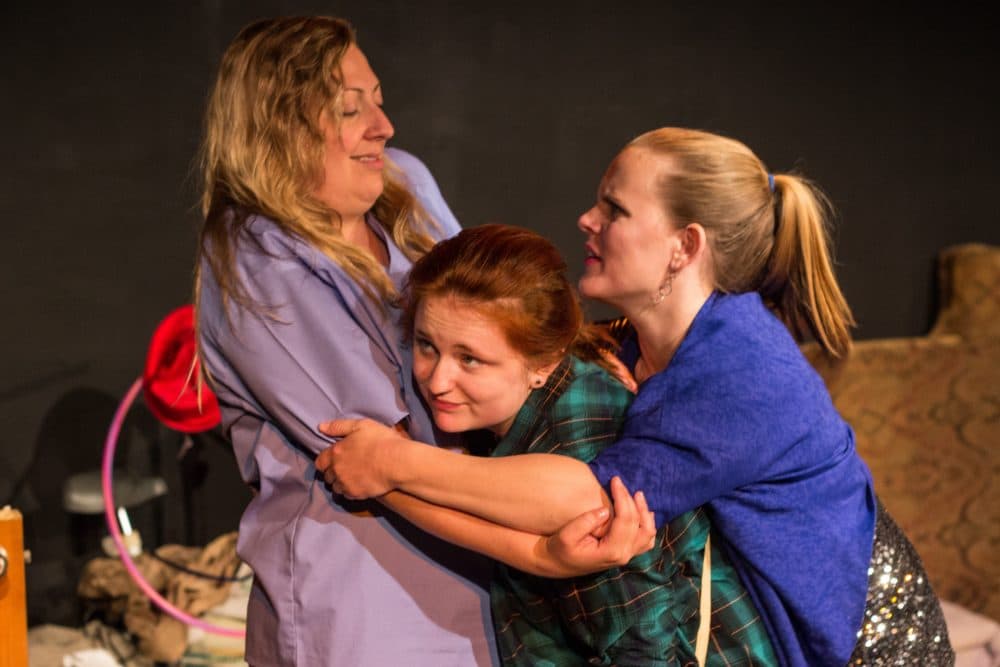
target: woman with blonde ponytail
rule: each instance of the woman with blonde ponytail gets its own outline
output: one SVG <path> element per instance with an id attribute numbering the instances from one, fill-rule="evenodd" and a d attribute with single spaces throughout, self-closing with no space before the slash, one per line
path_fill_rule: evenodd
<path id="1" fill-rule="evenodd" d="M 681 128 L 663 128 L 638 136 L 615 157 L 598 186 L 595 205 L 580 217 L 578 226 L 585 236 L 586 257 L 579 293 L 613 306 L 627 317 L 630 327 L 618 356 L 640 383 L 618 441 L 600 451 L 583 470 L 542 453 L 508 457 L 487 476 L 469 474 L 452 478 L 446 495 L 427 499 L 491 518 L 517 513 L 520 527 L 548 535 L 538 549 L 573 573 L 592 572 L 636 552 L 644 530 L 627 511 L 613 520 L 607 533 L 587 537 L 586 528 L 601 524 L 599 511 L 558 529 L 533 517 L 542 511 L 561 520 L 589 504 L 575 489 L 618 480 L 641 491 L 659 526 L 702 506 L 711 520 L 711 545 L 728 557 L 760 615 L 775 654 L 772 661 L 748 657 L 729 662 L 709 653 L 706 664 L 779 664 L 800 667 L 897 664 L 950 665 L 955 661 L 939 604 L 915 550 L 876 498 L 869 470 L 856 451 L 852 428 L 839 416 L 822 381 L 800 352 L 797 340 L 811 335 L 829 355 L 848 354 L 852 316 L 834 276 L 828 236 L 829 204 L 815 187 L 797 174 L 772 174 L 743 143 L 711 133 Z M 445 482 L 433 468 L 413 467 L 414 457 L 392 457 L 400 443 L 368 423 L 339 422 L 326 429 L 330 435 L 352 434 L 337 444 L 342 455 L 326 473 L 346 488 L 372 494 L 393 488 L 418 495 Z M 351 465 L 352 457 L 381 447 L 386 454 L 370 466 Z M 712 596 L 711 627 L 726 607 Z"/>
<path id="2" fill-rule="evenodd" d="M 411 358 L 398 327 L 397 294 L 412 262 L 438 241 L 460 229 L 426 167 L 411 154 L 385 146 L 395 131 L 382 108 L 382 88 L 345 20 L 323 17 L 285 17 L 258 21 L 245 27 L 225 50 L 208 104 L 202 153 L 204 214 L 196 276 L 197 325 L 205 379 L 216 392 L 241 474 L 255 493 L 240 521 L 238 552 L 255 573 L 247 614 L 246 661 L 259 667 L 353 665 L 488 666 L 496 663 L 495 642 L 485 609 L 489 564 L 485 559 L 417 532 L 377 504 L 344 503 L 317 476 L 312 460 L 329 442 L 315 427 L 331 415 L 379 418 L 431 443 L 438 437 L 411 380 Z"/>
<path id="3" fill-rule="evenodd" d="M 853 432 L 836 411 L 823 382 L 802 355 L 796 342 L 811 336 L 832 357 L 849 353 L 852 316 L 835 278 L 829 244 L 829 203 L 815 185 L 795 174 L 772 174 L 743 143 L 716 134 L 680 128 L 663 128 L 638 136 L 615 158 L 598 187 L 597 204 L 579 219 L 589 257 L 579 286 L 583 295 L 611 304 L 626 315 L 633 329 L 619 355 L 641 384 L 620 441 L 602 452 L 590 466 L 603 485 L 615 476 L 646 493 L 650 508 L 666 519 L 704 504 L 713 522 L 713 538 L 724 547 L 760 612 L 781 665 L 818 666 L 901 664 L 949 665 L 954 659 L 939 604 L 914 549 L 877 500 L 868 468 L 855 450 Z"/>

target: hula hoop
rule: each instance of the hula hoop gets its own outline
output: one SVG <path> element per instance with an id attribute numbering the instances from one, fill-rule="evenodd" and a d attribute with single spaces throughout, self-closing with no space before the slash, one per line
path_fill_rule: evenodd
<path id="1" fill-rule="evenodd" d="M 120 431 L 126 415 L 142 388 L 144 382 L 140 376 L 133 384 L 120 403 L 115 413 L 105 441 L 102 463 L 102 488 L 107 526 L 110 534 L 125 568 L 133 580 L 146 595 L 164 612 L 187 625 L 199 628 L 207 632 L 237 638 L 245 637 L 245 630 L 221 627 L 192 616 L 176 607 L 163 597 L 144 579 L 128 553 L 118 526 L 112 490 L 112 475 L 114 456 Z"/>

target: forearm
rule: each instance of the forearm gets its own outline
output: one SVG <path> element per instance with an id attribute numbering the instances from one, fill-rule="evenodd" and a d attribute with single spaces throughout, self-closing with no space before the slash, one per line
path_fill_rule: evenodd
<path id="1" fill-rule="evenodd" d="M 350 498 L 378 497 L 396 489 L 435 504 L 459 510 L 514 529 L 538 535 L 550 535 L 581 513 L 611 504 L 587 464 L 570 457 L 553 454 L 530 454 L 493 458 L 467 455 L 410 440 L 389 427 L 367 420 L 336 420 L 320 425 L 323 434 L 342 439 L 316 457 L 316 466 L 333 490 Z"/>
<path id="2" fill-rule="evenodd" d="M 609 500 L 586 464 L 576 459 L 554 454 L 530 454 L 493 458 L 470 456 L 410 442 L 400 447 L 399 456 L 394 458 L 392 479 L 395 488 L 435 504 L 457 509 L 518 530 L 539 535 L 550 535 L 584 511 L 611 504 Z"/>
<path id="3" fill-rule="evenodd" d="M 377 498 L 381 503 L 423 530 L 451 543 L 475 551 L 520 570 L 542 577 L 567 577 L 575 573 L 556 563 L 545 548 L 545 538 L 539 535 L 512 529 L 460 511 L 433 504 L 399 491 L 393 491 Z"/>

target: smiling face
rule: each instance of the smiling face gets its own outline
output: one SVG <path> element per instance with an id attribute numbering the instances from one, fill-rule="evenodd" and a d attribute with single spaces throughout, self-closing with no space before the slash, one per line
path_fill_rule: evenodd
<path id="1" fill-rule="evenodd" d="M 428 403 L 437 426 L 448 433 L 487 428 L 500 436 L 507 432 L 534 385 L 539 386 L 547 376 L 547 372 L 531 369 L 525 357 L 511 347 L 499 325 L 486 316 L 481 308 L 451 296 L 428 296 L 417 305 L 414 323 L 414 352 L 413 373 L 422 394 Z"/>
<path id="2" fill-rule="evenodd" d="M 658 183 L 664 168 L 663 162 L 646 149 L 627 148 L 615 158 L 602 179 L 598 191 L 596 204 L 579 218 L 578 227 L 587 235 L 585 267 L 579 282 L 579 290 L 582 295 L 613 305 L 627 314 L 646 307 L 667 276 L 668 266 L 677 244 L 677 233 L 664 208 Z"/>
<path id="3" fill-rule="evenodd" d="M 324 179 L 317 191 L 317 197 L 344 217 L 361 217 L 372 207 L 383 190 L 383 152 L 386 142 L 394 135 L 394 129 L 382 108 L 383 99 L 380 84 L 363 53 L 355 44 L 348 48 L 341 61 L 341 101 L 336 110 L 322 115 L 320 124 L 324 135 Z"/>

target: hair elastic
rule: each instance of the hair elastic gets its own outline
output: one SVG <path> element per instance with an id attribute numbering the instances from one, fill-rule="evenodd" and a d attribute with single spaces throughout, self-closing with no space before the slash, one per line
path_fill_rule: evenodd
<path id="1" fill-rule="evenodd" d="M 774 174 L 770 173 L 767 174 L 768 180 L 768 184 L 770 192 L 774 193 L 775 189 L 775 181 Z"/>

